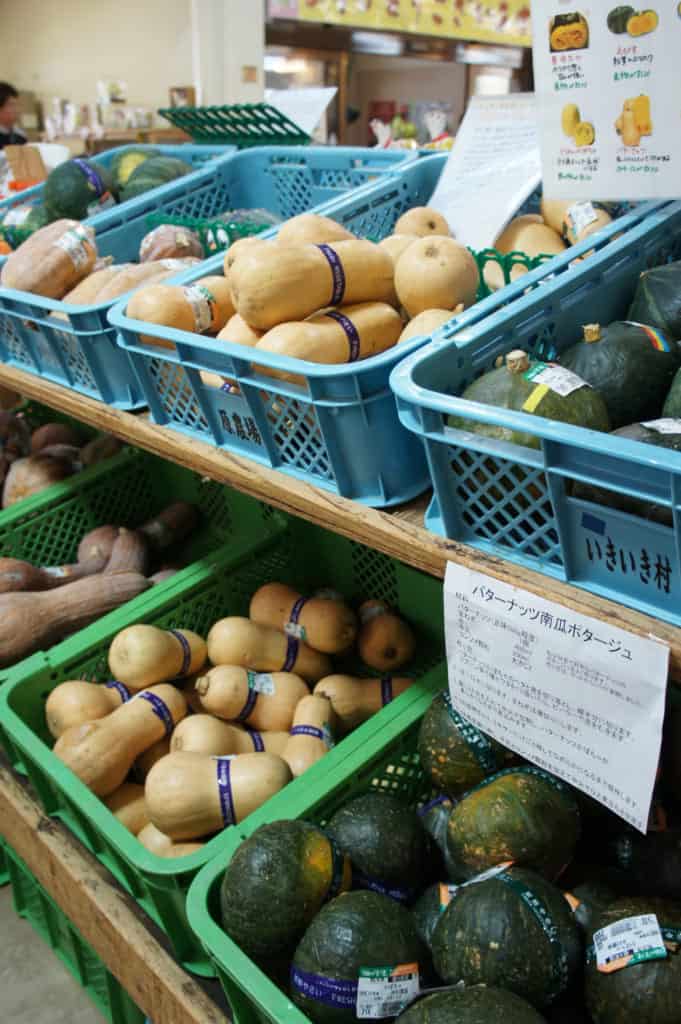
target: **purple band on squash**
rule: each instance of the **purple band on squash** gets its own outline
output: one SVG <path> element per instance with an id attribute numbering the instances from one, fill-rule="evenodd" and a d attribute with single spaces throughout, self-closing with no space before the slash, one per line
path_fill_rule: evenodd
<path id="1" fill-rule="evenodd" d="M 104 684 L 107 688 L 111 688 L 116 690 L 120 696 L 123 703 L 125 703 L 131 699 L 131 694 L 127 687 L 122 683 L 113 679 Z"/>
<path id="2" fill-rule="evenodd" d="M 155 715 L 160 719 L 164 726 L 166 736 L 170 736 L 174 728 L 174 721 L 169 709 L 165 702 L 155 694 L 146 691 L 139 694 L 140 698 L 145 700 L 150 704 Z"/>
<path id="3" fill-rule="evenodd" d="M 217 779 L 220 803 L 222 816 L 225 827 L 236 824 L 232 790 L 231 785 L 231 775 L 230 766 L 231 762 L 229 758 L 217 758 Z"/>
<path id="4" fill-rule="evenodd" d="M 324 243 L 317 246 L 326 258 L 331 268 L 333 283 L 333 288 L 330 300 L 329 305 L 335 306 L 341 304 L 345 293 L 345 275 L 341 261 L 334 249 Z"/>

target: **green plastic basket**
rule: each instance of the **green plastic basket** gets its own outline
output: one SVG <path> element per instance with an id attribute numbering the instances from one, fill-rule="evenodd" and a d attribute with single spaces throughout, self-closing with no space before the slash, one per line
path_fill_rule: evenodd
<path id="1" fill-rule="evenodd" d="M 381 598 L 400 608 L 418 633 L 420 654 L 411 667 L 419 681 L 337 746 L 327 756 L 284 791 L 288 800 L 327 786 L 321 781 L 339 772 L 347 753 L 359 745 L 371 749 L 378 736 L 390 733 L 392 720 L 444 684 L 441 583 L 363 546 L 291 518 L 284 527 L 278 519 L 279 532 L 262 541 L 257 551 L 216 561 L 211 568 L 197 567 L 190 578 L 161 595 L 142 595 L 133 612 L 128 605 L 45 654 L 37 655 L 23 664 L 21 676 L 14 676 L 0 693 L 0 739 L 14 767 L 23 767 L 46 813 L 58 816 L 116 877 L 167 934 L 178 959 L 193 972 L 210 976 L 215 972 L 199 940 L 187 924 L 185 903 L 187 891 L 199 869 L 224 849 L 232 828 L 221 833 L 194 854 L 175 860 L 163 859 L 147 851 L 51 752 L 52 741 L 44 724 L 44 699 L 59 682 L 71 678 L 107 679 L 106 656 L 110 641 L 119 630 L 139 620 L 166 628 L 190 627 L 204 636 L 212 623 L 225 615 L 247 615 L 251 595 L 261 584 L 279 579 L 305 592 L 331 585 L 355 604 L 365 597 Z M 247 820 L 257 822 L 267 813 L 269 802 Z M 279 795 L 270 802 L 279 807 Z"/>
<path id="2" fill-rule="evenodd" d="M 170 108 L 159 109 L 158 113 L 176 127 L 190 135 L 195 143 L 232 144 L 241 149 L 257 146 L 276 145 L 308 145 L 312 138 L 294 122 L 275 107 L 265 103 L 214 106 Z"/>
<path id="3" fill-rule="evenodd" d="M 162 214 L 161 212 L 147 215 L 146 222 L 150 229 L 168 224 L 186 228 L 198 234 L 206 257 L 213 255 L 217 251 L 225 250 L 236 241 L 242 238 L 258 234 L 272 226 L 247 222 L 240 223 L 215 219 L 205 219 Z"/>
<path id="4" fill-rule="evenodd" d="M 89 996 L 97 1008 L 111 1024 L 143 1024 L 145 1016 L 114 976 L 110 973 L 94 951 L 67 917 L 40 885 L 25 864 L 7 844 L 0 840 L 0 845 L 8 870 L 15 912 L 29 922 L 33 929 L 50 947 Z"/>
<path id="5" fill-rule="evenodd" d="M 253 499 L 145 452 L 127 449 L 115 456 L 0 513 L 0 556 L 24 559 L 38 566 L 67 564 L 76 561 L 78 545 L 85 532 L 107 523 L 130 527 L 139 526 L 173 501 L 184 500 L 198 505 L 203 520 L 182 548 L 182 558 L 190 565 L 170 580 L 156 585 L 154 593 L 165 593 L 171 583 L 176 584 L 193 571 L 193 563 L 200 558 L 206 566 L 215 557 L 224 556 L 225 546 L 243 549 L 269 532 L 276 522 L 276 516 Z M 0 682 L 20 672 L 23 662 L 0 671 Z M 128 605 L 134 609 L 147 600 L 149 592 L 145 592 Z"/>
<path id="6" fill-rule="evenodd" d="M 309 1018 L 293 1004 L 286 994 L 230 939 L 220 925 L 219 892 L 225 869 L 241 844 L 259 825 L 278 820 L 301 818 L 324 825 L 338 808 L 354 797 L 372 791 L 390 792 L 417 808 L 432 798 L 432 785 L 421 769 L 417 748 L 419 724 L 435 693 L 447 687 L 445 669 L 440 673 L 433 673 L 435 686 L 420 693 L 417 700 L 385 727 L 377 729 L 369 739 L 354 735 L 347 741 L 346 756 L 336 770 L 305 790 L 283 791 L 240 828 L 233 830 L 219 854 L 204 867 L 191 886 L 187 903 L 189 922 L 211 959 L 230 1006 L 235 1024 L 311 1024 Z"/>

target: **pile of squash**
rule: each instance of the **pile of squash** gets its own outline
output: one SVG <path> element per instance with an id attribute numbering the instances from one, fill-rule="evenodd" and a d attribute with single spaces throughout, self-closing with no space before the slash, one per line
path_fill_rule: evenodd
<path id="1" fill-rule="evenodd" d="M 54 752 L 150 850 L 162 856 L 182 856 L 200 847 L 205 840 L 228 825 L 239 823 L 260 805 L 322 758 L 335 742 L 405 691 L 415 680 L 391 674 L 412 659 L 416 643 L 411 627 L 382 601 L 365 601 L 356 612 L 336 594 L 324 591 L 306 598 L 285 584 L 269 582 L 258 589 L 250 601 L 250 618 L 230 617 L 215 622 L 205 640 L 192 631 L 136 623 L 115 635 L 107 656 L 113 681 L 101 685 L 81 680 L 63 681 L 48 695 L 45 711 L 48 728 L 55 740 Z M 381 676 L 369 679 L 334 673 L 332 657 L 346 658 L 352 653 Z"/>
<path id="2" fill-rule="evenodd" d="M 350 1024 L 373 1015 L 363 1011 L 371 994 L 382 1011 L 376 1018 L 395 1018 L 402 1024 L 487 1024 L 505 1019 L 514 1024 L 678 1024 L 681 1001 L 681 969 L 676 932 L 665 933 L 666 956 L 603 973 L 594 964 L 593 935 L 600 928 L 640 914 L 655 914 L 663 930 L 681 928 L 678 740 L 680 715 L 668 714 L 661 774 L 671 829 L 657 832 L 659 818 L 651 815 L 651 831 L 643 837 L 611 812 L 544 770 L 523 762 L 456 712 L 448 693 L 436 695 L 420 724 L 416 744 L 422 777 L 396 773 L 413 738 L 402 740 L 396 760 L 385 758 L 330 792 L 312 820 L 275 821 L 257 828 L 237 849 L 223 874 L 216 917 L 232 940 L 275 981 L 314 1024 Z M 371 990 L 367 978 L 384 978 L 387 964 L 401 983 Z M 413 795 L 415 781 L 421 784 L 419 801 Z M 394 787 L 384 788 L 394 772 Z"/>

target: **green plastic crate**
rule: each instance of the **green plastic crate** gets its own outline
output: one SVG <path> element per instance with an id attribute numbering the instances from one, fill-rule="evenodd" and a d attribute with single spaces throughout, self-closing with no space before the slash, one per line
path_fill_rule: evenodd
<path id="1" fill-rule="evenodd" d="M 186 228 L 197 233 L 200 239 L 205 258 L 219 251 L 225 250 L 233 243 L 243 238 L 258 234 L 267 229 L 268 225 L 245 221 L 241 222 L 233 222 L 214 218 L 210 219 L 159 213 L 147 215 L 146 221 L 150 230 L 156 227 L 170 225 Z"/>
<path id="2" fill-rule="evenodd" d="M 0 886 L 4 886 L 8 884 L 9 880 L 9 873 L 7 860 L 4 843 L 1 835 L 0 838 Z"/>
<path id="3" fill-rule="evenodd" d="M 12 889 L 14 908 L 17 914 L 29 922 L 33 929 L 50 947 L 89 996 L 97 1008 L 111 1024 L 143 1024 L 145 1016 L 114 976 L 110 973 L 94 951 L 67 917 L 40 885 L 25 864 L 9 846 L 0 839 L 0 847 L 7 865 Z"/>
<path id="4" fill-rule="evenodd" d="M 241 149 L 269 145 L 308 145 L 312 137 L 275 107 L 264 103 L 217 106 L 166 108 L 159 109 L 158 113 L 177 128 L 189 134 L 195 143 L 233 144 Z"/>
<path id="5" fill-rule="evenodd" d="M 148 852 L 50 751 L 52 743 L 44 722 L 44 699 L 61 680 L 82 677 L 106 680 L 106 655 L 111 638 L 122 628 L 138 620 L 168 628 L 187 627 L 205 635 L 212 622 L 226 615 L 246 615 L 252 593 L 263 583 L 279 579 L 307 592 L 330 584 L 354 603 L 365 597 L 384 599 L 399 607 L 418 632 L 420 654 L 411 667 L 419 681 L 330 752 L 324 759 L 285 789 L 287 800 L 311 791 L 343 766 L 347 752 L 364 743 L 370 750 L 376 735 L 390 732 L 392 720 L 443 685 L 442 583 L 361 545 L 291 518 L 280 533 L 263 541 L 258 552 L 214 563 L 212 568 L 197 569 L 191 578 L 162 595 L 148 597 L 145 608 L 122 609 L 43 655 L 34 656 L 0 692 L 0 738 L 13 765 L 23 767 L 46 812 L 59 817 L 132 894 L 169 937 L 177 958 L 194 973 L 211 975 L 215 972 L 200 942 L 187 923 L 185 901 L 190 884 L 200 868 L 223 850 L 232 828 L 213 838 L 204 848 L 182 859 L 167 860 Z M 247 819 L 256 822 L 266 815 L 269 803 Z M 279 795 L 270 802 L 279 807 Z"/>
<path id="6" fill-rule="evenodd" d="M 190 889 L 187 904 L 189 922 L 212 961 L 231 1008 L 235 1024 L 311 1024 L 309 1018 L 293 1004 L 286 994 L 230 939 L 220 925 L 219 894 L 221 882 L 227 866 L 241 844 L 259 825 L 278 820 L 301 818 L 324 825 L 337 809 L 354 797 L 372 791 L 390 792 L 416 808 L 432 797 L 432 785 L 421 769 L 417 746 L 419 724 L 435 693 L 447 686 L 445 667 L 441 671 L 433 673 L 435 686 L 418 694 L 418 699 L 385 727 L 376 730 L 368 740 L 353 733 L 341 766 L 303 791 L 282 792 L 242 826 L 234 830 L 221 850 L 198 874 Z"/>
<path id="7" fill-rule="evenodd" d="M 182 549 L 183 560 L 192 563 L 199 558 L 209 565 L 211 558 L 220 556 L 224 545 L 247 545 L 270 532 L 276 523 L 276 515 L 253 499 L 150 454 L 132 449 L 126 450 L 0 513 L 0 556 L 23 559 L 37 565 L 67 564 L 76 561 L 78 545 L 85 532 L 109 522 L 128 527 L 139 526 L 173 501 L 185 500 L 197 505 L 202 514 L 202 521 Z M 170 583 L 179 583 L 192 568 L 192 564 L 171 580 L 155 586 L 166 591 Z M 15 667 L 0 670 L 0 682 L 22 670 L 20 661 Z M 129 604 L 134 608 L 147 599 L 148 591 Z"/>

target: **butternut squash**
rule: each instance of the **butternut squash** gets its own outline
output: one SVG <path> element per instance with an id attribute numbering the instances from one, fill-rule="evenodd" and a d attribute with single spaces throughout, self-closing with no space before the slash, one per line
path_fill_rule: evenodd
<path id="1" fill-rule="evenodd" d="M 107 576 L 97 575 L 74 581 L 55 590 L 31 593 L 11 593 L 0 595 L 0 667 L 11 665 L 27 655 L 41 648 L 48 648 L 70 634 L 137 596 L 150 586 L 147 579 L 135 573 L 118 573 Z"/>
<path id="2" fill-rule="evenodd" d="M 296 707 L 301 698 L 310 694 L 305 682 L 297 675 L 287 672 L 261 673 L 250 671 L 245 668 L 221 664 L 215 666 L 197 680 L 196 687 L 203 709 L 211 714 L 230 721 L 248 722 L 251 727 L 258 730 L 289 731 Z"/>
<path id="3" fill-rule="evenodd" d="M 47 698 L 45 708 L 46 723 L 52 736 L 57 739 L 68 729 L 83 723 L 103 718 L 129 699 L 131 693 L 121 684 L 115 683 L 100 685 L 82 680 L 70 680 L 57 685 Z"/>
<path id="4" fill-rule="evenodd" d="M 288 764 L 294 777 L 299 776 L 324 756 L 334 744 L 333 730 L 336 723 L 330 700 L 326 696 L 312 695 L 302 698 L 296 708 L 289 740 L 284 749 L 281 756 Z"/>
<path id="5" fill-rule="evenodd" d="M 368 241 L 350 240 L 337 242 L 332 245 L 264 246 L 244 253 L 233 266 L 230 273 L 230 283 L 237 312 L 255 329 L 266 330 L 285 322 L 302 320 L 323 308 L 367 302 L 389 302 L 393 294 L 393 263 L 387 251 Z"/>
<path id="6" fill-rule="evenodd" d="M 388 303 L 368 302 L 343 307 L 315 315 L 302 322 L 281 323 L 270 330 L 256 343 L 256 349 L 323 364 L 344 364 L 367 358 L 385 351 L 396 343 L 402 330 L 402 318 Z M 291 375 L 277 373 L 277 376 L 286 377 Z M 270 372 L 262 367 L 264 373 Z"/>
<path id="7" fill-rule="evenodd" d="M 289 731 L 266 731 L 260 732 L 247 726 L 247 728 L 236 728 L 237 754 L 259 752 L 263 751 L 280 756 L 289 739 Z"/>
<path id="8" fill-rule="evenodd" d="M 337 674 L 326 677 L 317 683 L 313 692 L 315 696 L 323 696 L 329 699 L 341 731 L 348 732 L 357 727 L 409 688 L 415 682 L 412 678 L 387 676 L 377 679 L 356 678 L 348 675 Z"/>
<path id="9" fill-rule="evenodd" d="M 97 796 L 108 796 L 124 782 L 137 757 L 165 735 L 170 735 L 174 727 L 186 714 L 186 702 L 182 694 L 171 685 L 163 684 L 139 693 L 105 718 L 69 729 L 56 742 L 54 752 Z"/>
<path id="10" fill-rule="evenodd" d="M 136 835 L 149 823 L 145 799 L 144 786 L 135 783 L 125 782 L 104 800 L 105 804 L 118 820 L 131 832 Z"/>
<path id="11" fill-rule="evenodd" d="M 409 246 L 414 241 L 418 240 L 419 235 L 413 234 L 394 234 L 387 237 L 378 243 L 380 247 L 385 249 L 389 254 L 395 267 L 403 253 Z"/>
<path id="12" fill-rule="evenodd" d="M 381 672 L 391 672 L 409 662 L 415 651 L 416 639 L 410 626 L 390 609 L 388 605 L 381 601 L 366 601 L 360 606 L 359 615 L 361 625 L 358 637 L 358 652 L 365 664 Z"/>
<path id="13" fill-rule="evenodd" d="M 209 633 L 207 640 L 208 657 L 214 665 L 240 666 L 256 672 L 292 672 L 311 683 L 330 673 L 331 664 L 327 656 L 313 650 L 303 642 L 293 637 L 289 637 L 273 628 L 256 624 L 246 618 L 230 617 L 215 622 Z"/>
<path id="14" fill-rule="evenodd" d="M 610 223 L 612 219 L 609 213 L 597 205 L 593 206 L 594 219 L 578 231 L 575 230 L 575 208 L 584 204 L 579 200 L 558 200 L 542 197 L 540 209 L 545 222 L 565 240 L 570 244 L 574 244 Z"/>
<path id="15" fill-rule="evenodd" d="M 453 310 L 433 309 L 426 310 L 420 313 L 409 322 L 400 335 L 397 343 L 401 344 L 416 337 L 430 335 L 452 319 L 457 313 L 463 311 L 463 305 L 461 305 Z"/>
<path id="16" fill-rule="evenodd" d="M 116 635 L 109 649 L 108 662 L 113 676 L 132 689 L 137 690 L 165 681 L 194 674 L 203 667 L 207 654 L 205 641 L 190 630 L 164 630 L 151 625 L 137 624 L 124 629 Z"/>
<path id="17" fill-rule="evenodd" d="M 249 608 L 249 617 L 256 623 L 273 627 L 301 639 L 314 649 L 323 653 L 332 654 L 346 651 L 354 643 L 357 631 L 357 619 L 355 613 L 342 600 L 316 596 L 306 598 L 293 588 L 285 584 L 273 582 L 261 586 L 252 596 Z"/>
<path id="18" fill-rule="evenodd" d="M 174 843 L 170 838 L 159 831 L 153 824 L 149 823 L 138 833 L 137 838 L 144 847 L 158 856 L 166 858 L 175 858 L 189 855 L 201 849 L 205 844 L 200 842 L 196 843 Z"/>
<path id="19" fill-rule="evenodd" d="M 557 232 L 545 224 L 537 223 L 534 215 L 528 214 L 514 218 L 500 234 L 494 243 L 495 247 L 500 253 L 505 254 L 515 251 L 523 252 L 532 258 L 541 254 L 558 254 L 564 251 L 565 245 Z"/>
<path id="20" fill-rule="evenodd" d="M 636 121 L 636 117 L 633 107 L 627 102 L 624 106 L 623 112 L 621 116 L 621 133 L 622 143 L 628 147 L 639 147 L 641 140 L 641 133 Z"/>
<path id="21" fill-rule="evenodd" d="M 177 273 L 188 265 L 187 261 L 179 260 L 165 260 L 146 263 L 121 265 L 119 272 L 106 281 L 98 292 L 96 298 L 98 304 L 111 301 L 122 296 L 126 293 L 142 287 L 160 283 L 171 274 Z"/>
<path id="22" fill-rule="evenodd" d="M 395 286 L 399 300 L 411 318 L 426 310 L 435 308 L 452 310 L 461 303 L 466 308 L 474 303 L 479 283 L 479 274 L 477 264 L 468 249 L 451 238 L 433 236 L 416 241 L 403 252 L 395 269 Z"/>
<path id="23" fill-rule="evenodd" d="M 186 680 L 181 688 L 184 695 L 187 701 L 188 706 L 193 713 L 198 714 L 203 713 L 204 709 L 201 703 L 199 695 L 196 689 L 196 684 L 197 680 L 201 674 L 201 670 L 199 673 L 191 676 Z"/>
<path id="24" fill-rule="evenodd" d="M 266 246 L 273 246 L 273 241 L 255 236 L 248 236 L 232 243 L 225 252 L 223 264 L 224 274 L 225 278 L 228 279 L 232 268 L 237 259 L 238 259 L 247 252 L 254 251 L 257 247 Z"/>
<path id="25" fill-rule="evenodd" d="M 217 758 L 197 753 L 175 752 L 158 762 L 147 777 L 145 790 L 150 819 L 157 829 L 175 841 L 201 838 L 243 820 L 290 781 L 291 774 L 287 764 L 278 756 L 265 753 L 244 754 L 233 758 Z"/>
<path id="26" fill-rule="evenodd" d="M 124 270 L 131 268 L 135 264 L 119 264 L 105 267 L 92 272 L 63 297 L 63 302 L 70 305 L 88 305 L 95 304 L 98 300 L 98 296 L 102 289 Z M 65 315 L 61 314 L 65 319 Z"/>
<path id="27" fill-rule="evenodd" d="M 160 855 L 167 859 L 184 857 L 201 850 L 206 843 L 200 842 L 189 842 L 187 843 L 173 843 L 162 851 Z"/>
<path id="28" fill-rule="evenodd" d="M 263 336 L 263 332 L 252 328 L 240 315 L 235 313 L 217 335 L 217 339 L 227 341 L 236 344 L 240 344 L 249 347 L 254 347 Z"/>
<path id="29" fill-rule="evenodd" d="M 209 714 L 199 714 L 190 715 L 177 725 L 170 740 L 170 752 L 185 751 L 213 755 L 231 755 L 239 753 L 237 735 L 240 731 L 235 727 Z"/>
<path id="30" fill-rule="evenodd" d="M 170 737 L 164 736 L 141 754 L 134 763 L 134 774 L 136 781 L 143 784 L 149 772 L 155 763 L 170 752 Z"/>
<path id="31" fill-rule="evenodd" d="M 74 220 L 60 219 L 36 231 L 16 250 L 7 257 L 0 273 L 0 283 L 3 287 L 15 289 L 59 300 L 92 272 L 97 258 L 97 252 L 93 229 Z"/>
<path id="32" fill-rule="evenodd" d="M 188 286 L 156 284 L 141 288 L 132 295 L 127 306 L 127 315 L 133 319 L 166 326 L 192 333 L 202 334 L 219 332 L 235 312 L 228 283 L 224 277 L 210 276 L 198 280 Z M 147 343 L 171 349 L 172 344 L 161 339 L 144 336 Z"/>
<path id="33" fill-rule="evenodd" d="M 415 207 L 402 214 L 395 224 L 393 231 L 394 235 L 415 235 L 419 237 L 438 236 L 451 236 L 452 232 L 445 217 L 437 211 L 429 207 Z"/>
<path id="34" fill-rule="evenodd" d="M 319 244 L 356 239 L 355 235 L 330 218 L 312 213 L 306 213 L 295 216 L 282 225 L 277 234 L 277 242 L 282 245 Z"/>

